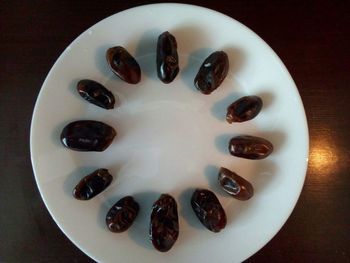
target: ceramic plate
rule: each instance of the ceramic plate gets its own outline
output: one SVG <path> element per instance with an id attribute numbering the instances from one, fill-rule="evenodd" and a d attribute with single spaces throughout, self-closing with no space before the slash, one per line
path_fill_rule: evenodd
<path id="1" fill-rule="evenodd" d="M 37 183 L 43 199 L 54 220 L 71 241 L 94 260 L 101 262 L 237 262 L 247 258 L 264 246 L 280 229 L 292 211 L 301 191 L 306 171 L 308 152 L 308 129 L 303 106 L 295 84 L 283 63 L 268 45 L 252 31 L 232 18 L 206 8 L 177 4 L 157 4 L 138 7 L 121 12 L 105 19 L 83 33 L 67 47 L 50 71 L 43 85 L 35 106 L 31 129 L 31 157 Z M 103 152 L 78 152 L 64 148 L 60 141 L 60 134 L 65 125 L 72 121 L 89 119 L 102 121 L 114 127 L 119 134 L 108 149 Z M 170 193 L 178 202 L 180 230 L 179 238 L 171 250 L 165 254 L 155 251 L 148 238 L 149 220 L 152 204 L 162 193 Z M 189 203 L 193 188 L 208 188 L 215 192 L 227 213 L 228 222 L 226 228 L 219 233 L 213 233 L 205 229 L 196 218 Z M 223 49 L 229 56 L 230 66 L 229 74 L 221 86 L 210 95 L 204 95 L 195 89 L 193 80 L 203 60 L 212 52 Z M 171 84 L 163 84 L 157 77 L 155 63 L 157 37 L 164 31 L 170 32 L 177 38 L 181 72 Z M 142 72 L 141 82 L 135 85 L 127 84 L 111 73 L 105 59 L 105 53 L 108 47 L 123 45 L 139 62 Z M 261 136 L 271 141 L 276 149 L 268 158 L 261 160 L 247 160 L 231 156 L 228 152 L 228 142 L 231 137 L 243 134 Z M 110 233 L 105 224 L 106 211 L 124 195 L 133 195 L 141 207 L 138 217 L 130 229 L 122 234 Z M 110 187 L 90 201 L 77 201 L 72 196 L 72 189 L 82 177 L 98 168 L 107 168 L 114 177 Z M 76 82 L 86 78 L 96 80 L 104 85 L 118 97 L 118 107 L 112 110 L 105 110 L 83 100 L 76 91 Z M 239 201 L 232 198 L 219 189 L 217 182 L 218 169 L 222 166 L 231 169 L 252 183 L 256 193 L 249 201 Z M 255 119 L 244 123 L 228 124 L 225 119 L 227 105 L 244 95 L 259 95 L 264 101 L 263 109 Z"/>

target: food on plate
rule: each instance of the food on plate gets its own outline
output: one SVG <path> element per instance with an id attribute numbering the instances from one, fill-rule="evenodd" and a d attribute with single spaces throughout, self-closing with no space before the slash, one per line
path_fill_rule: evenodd
<path id="1" fill-rule="evenodd" d="M 162 194 L 158 200 L 153 204 L 151 215 L 150 226 L 150 231 L 149 233 L 151 241 L 153 245 L 158 251 L 162 252 L 166 252 L 170 250 L 176 241 L 178 237 L 179 233 L 179 224 L 178 217 L 177 204 L 174 198 L 168 194 Z"/>
<path id="2" fill-rule="evenodd" d="M 196 189 L 193 194 L 191 200 L 191 204 L 194 211 L 196 215 L 202 224 L 208 229 L 213 232 L 219 232 L 225 228 L 227 221 L 225 212 L 218 199 L 212 191 L 204 189 Z"/>
<path id="3" fill-rule="evenodd" d="M 157 56 L 156 60 L 157 68 L 157 73 L 160 80 L 165 83 L 169 83 L 173 81 L 177 75 L 179 71 L 179 62 L 177 50 L 177 43 L 175 37 L 167 31 L 159 36 L 157 44 Z"/>
<path id="4" fill-rule="evenodd" d="M 231 139 L 229 143 L 229 150 L 230 154 L 234 156 L 243 158 L 256 160 L 263 159 L 270 155 L 273 151 L 273 147 L 272 143 L 265 139 L 260 137 L 244 135 L 242 136 L 238 136 Z"/>
<path id="5" fill-rule="evenodd" d="M 77 86 L 77 90 L 81 97 L 85 99 L 85 100 L 89 102 L 105 109 L 113 109 L 114 107 L 115 102 L 115 98 L 113 94 L 106 88 L 101 84 L 93 80 L 87 79 L 83 79 L 78 82 Z"/>
<path id="6" fill-rule="evenodd" d="M 81 179 L 79 183 L 77 184 L 73 190 L 73 195 L 76 199 L 81 200 L 89 200 L 97 195 L 103 191 L 109 186 L 113 179 L 112 175 L 109 173 L 107 169 L 102 169 L 102 168 L 96 170 L 92 173 L 88 175 Z"/>
<path id="7" fill-rule="evenodd" d="M 120 46 L 116 46 L 108 49 L 106 53 L 106 58 L 109 65 L 112 71 L 121 79 L 131 84 L 135 84 L 139 82 L 141 78 L 141 71 L 140 67 L 138 63 L 135 59 L 125 48 Z"/>
<path id="8" fill-rule="evenodd" d="M 218 176 L 218 180 L 219 184 L 224 191 L 233 197 L 239 200 L 247 200 L 251 198 L 254 194 L 254 190 L 253 187 L 250 182 L 249 182 L 240 176 L 227 168 L 221 167 Z"/>
<path id="9" fill-rule="evenodd" d="M 196 88 L 204 94 L 209 94 L 219 87 L 224 80 L 228 73 L 229 66 L 229 62 L 227 54 L 223 51 L 216 51 L 207 57 L 201 66 L 194 80 L 194 84 Z"/>
<path id="10" fill-rule="evenodd" d="M 112 142 L 117 133 L 114 128 L 102 122 L 90 120 L 81 120 L 72 122 L 65 126 L 61 133 L 61 141 L 64 146 L 72 150 L 81 151 L 95 151 L 100 152 L 105 150 Z"/>
<path id="11" fill-rule="evenodd" d="M 263 103 L 260 97 L 256 96 L 244 96 L 231 104 L 227 109 L 227 112 L 226 119 L 228 123 L 237 122 L 244 122 L 252 119 L 256 117 L 262 109 Z"/>
<path id="12" fill-rule="evenodd" d="M 118 201 L 111 207 L 106 216 L 106 224 L 109 230 L 113 232 L 120 233 L 125 231 L 131 226 L 138 214 L 139 210 L 139 205 L 132 196 L 126 196 Z"/>
<path id="13" fill-rule="evenodd" d="M 117 134 L 114 128 L 100 121 L 88 120 L 78 120 L 68 124 L 63 128 L 60 138 L 63 145 L 71 150 L 80 151 L 91 151 L 102 152 L 109 147 Z M 150 217 L 149 232 L 149 237 L 155 249 L 161 252 L 167 252 L 173 247 L 179 236 L 179 220 L 176 200 L 170 194 L 162 194 L 153 204 Z M 203 225 L 209 230 L 216 233 L 224 229 L 227 223 L 226 213 L 219 200 L 213 192 L 207 189 L 196 188 L 193 193 L 190 202 L 196 216 Z M 210 94 L 220 86 L 227 76 L 229 69 L 229 60 L 227 54 L 223 51 L 215 51 L 204 60 L 197 73 L 194 80 L 195 87 L 204 94 Z M 175 37 L 167 31 L 158 36 L 156 55 L 156 66 L 158 78 L 164 83 L 171 83 L 179 73 L 179 57 L 177 51 L 177 42 Z M 122 46 L 110 47 L 106 52 L 106 59 L 113 73 L 126 82 L 132 84 L 138 84 L 141 79 L 141 69 L 135 58 Z M 105 218 L 105 222 L 110 232 L 121 233 L 130 228 L 138 215 L 140 207 L 132 196 L 125 196 L 116 202 L 108 211 Z M 264 138 L 246 135 L 232 137 L 228 146 L 230 154 L 234 156 L 248 159 L 257 160 L 265 158 L 273 152 L 273 144 Z M 102 192 L 111 184 L 113 177 L 106 169 L 100 168 L 82 178 L 73 190 L 73 196 L 79 200 L 89 200 Z M 255 194 L 251 183 L 231 170 L 221 166 L 218 175 L 218 183 L 225 192 L 234 198 L 240 200 L 248 200 Z M 242 97 L 230 104 L 227 108 L 226 119 L 228 123 L 248 121 L 256 117 L 264 106 L 261 97 L 252 95 Z M 99 82 L 89 79 L 82 79 L 77 84 L 77 90 L 81 97 L 89 102 L 105 109 L 113 109 L 115 104 L 115 97 L 108 89 Z"/>

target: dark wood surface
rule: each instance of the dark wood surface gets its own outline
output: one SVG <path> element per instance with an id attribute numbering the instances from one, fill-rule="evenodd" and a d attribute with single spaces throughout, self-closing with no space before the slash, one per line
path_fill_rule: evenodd
<path id="1" fill-rule="evenodd" d="M 272 47 L 285 63 L 297 85 L 305 106 L 310 132 L 310 152 L 309 165 L 304 187 L 296 207 L 291 216 L 276 236 L 262 249 L 246 262 L 350 262 L 350 115 L 350 14 L 350 1 L 256 1 L 238 0 L 230 2 L 217 0 L 213 1 L 187 1 L 194 4 L 205 6 L 226 14 L 242 22 L 256 32 Z M 0 1 L 0 172 L 0 262 L 93 262 L 68 240 L 55 224 L 45 207 L 35 183 L 30 160 L 29 139 L 31 117 L 37 95 L 48 71 L 65 47 L 83 31 L 105 17 L 128 8 L 152 2 L 150 1 L 123 1 L 31 1 Z"/>

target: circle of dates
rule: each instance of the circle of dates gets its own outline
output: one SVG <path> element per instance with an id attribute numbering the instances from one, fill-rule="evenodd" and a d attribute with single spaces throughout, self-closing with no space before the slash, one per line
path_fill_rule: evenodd
<path id="1" fill-rule="evenodd" d="M 61 141 L 64 146 L 72 150 L 81 151 L 94 151 L 101 152 L 108 148 L 117 134 L 114 128 L 102 122 L 91 120 L 82 120 L 72 122 L 65 126 L 61 133 Z M 171 249 L 179 236 L 179 224 L 176 200 L 170 194 L 163 194 L 154 202 L 151 212 L 149 231 L 149 236 L 153 245 L 158 251 L 165 252 Z M 189 201 L 195 214 L 203 225 L 212 232 L 219 232 L 225 228 L 227 221 L 226 214 L 216 195 L 208 189 L 195 189 Z M 223 51 L 216 51 L 209 55 L 201 65 L 194 79 L 194 87 L 207 96 L 218 88 L 227 76 L 229 69 L 229 60 L 227 54 Z M 156 62 L 157 74 L 160 80 L 167 84 L 172 82 L 179 72 L 179 63 L 176 38 L 167 31 L 158 36 Z M 110 47 L 106 52 L 106 59 L 110 68 L 114 74 L 127 83 L 136 84 L 141 80 L 141 69 L 137 61 L 123 46 Z M 242 158 L 251 159 L 264 159 L 273 151 L 273 146 L 268 140 L 258 137 L 246 135 L 233 137 L 229 142 L 228 148 L 231 155 Z M 106 216 L 106 225 L 111 232 L 119 233 L 127 230 L 132 224 L 139 212 L 139 205 L 132 196 L 125 196 L 112 206 Z M 82 178 L 73 190 L 73 196 L 79 200 L 88 200 L 101 193 L 111 184 L 113 177 L 106 169 L 100 168 Z M 250 182 L 227 168 L 221 167 L 218 173 L 218 183 L 222 190 L 234 198 L 241 200 L 248 200 L 254 195 L 254 189 Z M 107 110 L 113 109 L 116 100 L 112 92 L 98 82 L 88 79 L 82 79 L 77 84 L 77 90 L 83 99 Z M 245 96 L 232 103 L 227 109 L 226 119 L 228 123 L 248 121 L 256 117 L 262 109 L 263 103 L 261 98 L 257 96 Z"/>

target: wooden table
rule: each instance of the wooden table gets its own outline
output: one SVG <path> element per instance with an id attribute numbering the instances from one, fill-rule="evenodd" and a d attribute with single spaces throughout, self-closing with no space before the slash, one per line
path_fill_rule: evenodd
<path id="1" fill-rule="evenodd" d="M 202 5 L 224 13 L 242 22 L 261 36 L 282 59 L 295 80 L 304 103 L 310 130 L 310 151 L 309 166 L 303 191 L 293 213 L 281 230 L 266 246 L 246 262 L 350 262 L 350 254 L 350 86 L 350 1 L 258 1 L 236 0 L 231 2 L 218 0 L 213 1 L 187 1 L 195 4 Z M 30 160 L 29 143 L 30 121 L 36 98 L 47 73 L 64 48 L 83 31 L 103 18 L 128 8 L 152 2 L 150 1 L 101 1 L 93 3 L 88 1 L 0 1 L 0 8 L 0 137 L 0 165 L 1 169 L 0 212 L 0 262 L 93 262 L 68 240 L 55 224 L 45 207 L 35 183 Z"/>

